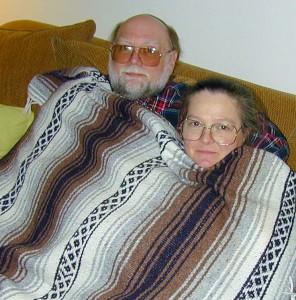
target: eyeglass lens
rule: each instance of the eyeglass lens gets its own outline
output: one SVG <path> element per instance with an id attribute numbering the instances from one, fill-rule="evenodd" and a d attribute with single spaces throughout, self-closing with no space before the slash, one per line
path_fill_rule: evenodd
<path id="1" fill-rule="evenodd" d="M 158 65 L 160 61 L 161 56 L 158 50 L 153 47 L 146 47 L 140 48 L 137 50 L 134 49 L 136 48 L 132 46 L 122 45 L 113 45 L 111 48 L 112 58 L 115 62 L 120 63 L 127 63 L 131 57 L 134 52 L 137 52 L 138 56 L 142 63 L 143 64 L 150 67 L 154 67 Z"/>
<path id="2" fill-rule="evenodd" d="M 182 134 L 184 139 L 195 141 L 201 138 L 205 129 L 209 129 L 212 138 L 217 144 L 222 145 L 231 145 L 235 140 L 237 135 L 237 131 L 235 127 L 232 125 L 224 123 L 213 124 L 210 128 L 207 128 L 200 122 L 188 119 L 186 119 L 183 124 L 182 129 Z"/>

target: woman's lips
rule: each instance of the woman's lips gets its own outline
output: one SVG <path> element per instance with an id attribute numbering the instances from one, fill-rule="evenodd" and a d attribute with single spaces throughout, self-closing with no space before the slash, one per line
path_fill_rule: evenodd
<path id="1" fill-rule="evenodd" d="M 197 150 L 198 153 L 206 155 L 212 155 L 216 153 L 214 151 L 202 150 Z"/>

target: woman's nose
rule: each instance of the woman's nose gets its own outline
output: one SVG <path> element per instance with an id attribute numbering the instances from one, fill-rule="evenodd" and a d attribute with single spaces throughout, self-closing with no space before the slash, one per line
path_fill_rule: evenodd
<path id="1" fill-rule="evenodd" d="M 211 134 L 211 130 L 208 128 L 204 128 L 201 136 L 199 140 L 203 143 L 206 144 L 213 142 L 213 140 Z"/>

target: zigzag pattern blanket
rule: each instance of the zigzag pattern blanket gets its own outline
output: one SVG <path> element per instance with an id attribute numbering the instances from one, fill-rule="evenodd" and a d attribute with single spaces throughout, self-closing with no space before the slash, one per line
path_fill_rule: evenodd
<path id="1" fill-rule="evenodd" d="M 274 155 L 244 146 L 232 152 L 222 161 L 208 170 L 200 170 L 184 152 L 181 140 L 173 127 L 160 117 L 135 102 L 111 93 L 103 76 L 94 68 L 73 69 L 76 76 L 60 85 L 50 79 L 58 76 L 38 77 L 30 86 L 33 95 L 46 99 L 51 94 L 29 132 L 11 153 L 0 162 L 0 275 L 0 299 L 221 299 L 292 299 L 296 282 L 296 232 L 295 217 L 296 195 L 296 174 L 283 162 Z"/>

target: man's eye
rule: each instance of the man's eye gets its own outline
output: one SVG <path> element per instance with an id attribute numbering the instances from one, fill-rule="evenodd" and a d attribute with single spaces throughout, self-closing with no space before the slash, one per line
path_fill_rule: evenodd
<path id="1" fill-rule="evenodd" d="M 154 47 L 146 47 L 145 49 L 147 54 L 154 55 L 152 54 L 157 54 L 158 52 L 158 50 Z"/>
<path id="2" fill-rule="evenodd" d="M 126 45 L 120 45 L 120 51 L 127 52 L 132 52 L 133 48 L 133 47 Z"/>

